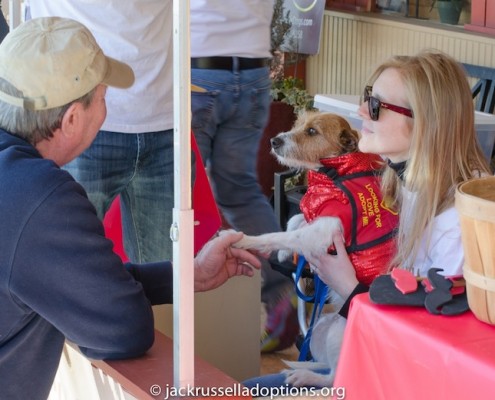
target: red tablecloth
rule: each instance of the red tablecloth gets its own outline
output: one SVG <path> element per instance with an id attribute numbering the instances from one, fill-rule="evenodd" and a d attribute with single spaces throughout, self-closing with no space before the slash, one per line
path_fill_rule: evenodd
<path id="1" fill-rule="evenodd" d="M 367 294 L 356 296 L 352 303 L 334 387 L 344 387 L 346 391 L 346 400 L 408 400 L 495 399 L 495 327 L 477 320 L 471 312 L 451 317 L 432 315 L 422 308 L 387 306 L 378 306 L 371 303 Z"/>

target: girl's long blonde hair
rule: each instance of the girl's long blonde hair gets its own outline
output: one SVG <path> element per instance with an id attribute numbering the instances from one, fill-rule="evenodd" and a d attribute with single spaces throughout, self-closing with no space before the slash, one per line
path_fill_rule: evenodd
<path id="1" fill-rule="evenodd" d="M 472 96 L 465 72 L 460 64 L 450 56 L 437 51 L 425 50 L 414 56 L 394 56 L 379 66 L 369 79 L 371 85 L 385 69 L 392 68 L 399 72 L 405 85 L 407 98 L 414 117 L 410 153 L 402 183 L 390 167 L 385 167 L 382 182 L 382 188 L 385 198 L 391 199 L 400 214 L 399 232 L 397 238 L 397 255 L 391 265 L 411 269 L 424 233 L 429 237 L 432 222 L 434 217 L 454 205 L 455 188 L 458 183 L 484 173 L 491 174 L 488 163 L 478 143 L 474 123 L 474 109 Z M 401 185 L 414 194 L 415 200 L 407 210 L 402 210 Z"/>

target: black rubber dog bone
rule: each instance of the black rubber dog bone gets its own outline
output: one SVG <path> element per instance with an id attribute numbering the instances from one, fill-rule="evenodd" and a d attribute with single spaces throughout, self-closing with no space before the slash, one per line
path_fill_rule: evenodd
<path id="1" fill-rule="evenodd" d="M 438 273 L 443 269 L 435 268 L 431 268 L 428 272 L 428 279 L 433 289 L 429 292 L 427 292 L 425 300 L 425 307 L 431 314 L 456 315 L 464 312 L 469 309 L 467 301 L 467 297 L 465 291 L 462 293 L 454 296 L 451 291 L 454 284 L 452 280 Z"/>
<path id="2" fill-rule="evenodd" d="M 417 289 L 415 291 L 405 294 L 398 290 L 395 282 L 390 275 L 379 275 L 372 283 L 370 287 L 369 294 L 370 299 L 374 304 L 391 305 L 398 305 L 419 306 L 424 307 L 426 293 L 422 285 L 417 285 Z"/>

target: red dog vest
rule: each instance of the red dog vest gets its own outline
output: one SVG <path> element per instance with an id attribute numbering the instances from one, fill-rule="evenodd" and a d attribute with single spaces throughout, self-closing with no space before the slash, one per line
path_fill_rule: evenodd
<path id="1" fill-rule="evenodd" d="M 320 160 L 324 167 L 317 171 L 308 171 L 308 188 L 300 203 L 300 207 L 308 223 L 320 216 L 335 216 L 341 219 L 344 229 L 346 247 L 352 263 L 356 270 L 357 279 L 363 284 L 370 285 L 376 276 L 386 271 L 396 251 L 394 238 L 398 221 L 397 213 L 387 207 L 382 197 L 380 186 L 379 170 L 382 160 L 379 156 L 357 152 L 333 158 Z"/>

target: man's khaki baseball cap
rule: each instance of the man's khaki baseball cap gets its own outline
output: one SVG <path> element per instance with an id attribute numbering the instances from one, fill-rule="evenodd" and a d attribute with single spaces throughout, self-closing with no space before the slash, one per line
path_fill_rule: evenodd
<path id="1" fill-rule="evenodd" d="M 63 106 L 83 96 L 100 84 L 121 88 L 129 88 L 134 82 L 134 74 L 130 66 L 105 55 L 88 29 L 80 23 L 71 19 L 56 17 L 34 18 L 21 24 L 6 36 L 0 46 L 0 76 L 22 92 L 23 97 L 16 97 L 0 91 L 0 100 L 10 104 L 32 110 L 43 110 Z"/>

